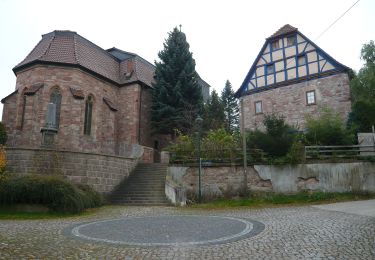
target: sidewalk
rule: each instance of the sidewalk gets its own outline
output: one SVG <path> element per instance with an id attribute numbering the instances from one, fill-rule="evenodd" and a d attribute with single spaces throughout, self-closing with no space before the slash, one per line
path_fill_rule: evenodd
<path id="1" fill-rule="evenodd" d="M 354 214 L 365 216 L 375 217 L 375 199 L 371 200 L 359 201 L 347 202 L 335 203 L 323 205 L 319 205 L 313 206 L 313 207 L 326 210 L 335 211 Z"/>

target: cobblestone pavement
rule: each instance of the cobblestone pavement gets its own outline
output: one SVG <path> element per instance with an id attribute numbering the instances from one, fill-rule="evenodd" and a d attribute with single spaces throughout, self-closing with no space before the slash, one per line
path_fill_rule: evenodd
<path id="1" fill-rule="evenodd" d="M 259 209 L 210 210 L 163 207 L 105 207 L 96 214 L 88 216 L 55 220 L 0 221 L 0 259 L 375 259 L 375 218 L 325 210 L 311 207 L 299 207 Z M 258 235 L 233 242 L 223 244 L 185 247 L 134 247 L 79 240 L 65 234 L 66 230 L 73 225 L 96 220 L 126 217 L 173 215 L 189 215 L 187 214 L 231 217 L 240 218 L 248 218 L 265 223 L 265 229 Z"/>

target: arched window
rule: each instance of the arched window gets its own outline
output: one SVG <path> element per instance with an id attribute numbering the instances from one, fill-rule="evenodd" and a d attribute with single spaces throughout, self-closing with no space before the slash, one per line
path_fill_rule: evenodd
<path id="1" fill-rule="evenodd" d="M 54 88 L 50 96 L 50 103 L 52 103 L 56 105 L 56 109 L 55 120 L 56 123 L 55 127 L 58 128 L 59 126 L 60 113 L 61 107 L 61 102 L 62 96 L 58 88 Z"/>
<path id="2" fill-rule="evenodd" d="M 26 107 L 26 96 L 27 95 L 23 94 L 22 99 L 22 105 L 21 120 L 20 128 L 22 131 L 24 124 L 25 117 Z"/>
<path id="3" fill-rule="evenodd" d="M 86 135 L 90 135 L 91 133 L 92 116 L 93 102 L 93 96 L 91 95 L 89 95 L 86 100 L 85 109 L 84 129 L 84 134 Z"/>

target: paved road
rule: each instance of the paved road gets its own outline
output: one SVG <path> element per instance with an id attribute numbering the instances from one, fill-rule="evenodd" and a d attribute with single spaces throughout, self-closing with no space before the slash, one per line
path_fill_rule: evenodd
<path id="1" fill-rule="evenodd" d="M 366 216 L 375 217 L 375 200 L 368 200 L 364 201 L 344 202 L 339 203 L 335 203 L 324 205 L 313 206 L 320 209 L 329 210 L 347 213 L 360 215 L 362 216 Z"/>
<path id="2" fill-rule="evenodd" d="M 108 207 L 101 210 L 94 216 L 89 216 L 56 220 L 4 221 L 0 221 L 0 259 L 375 259 L 375 218 L 322 209 L 314 207 L 301 207 L 275 208 L 255 210 L 251 209 L 214 210 L 188 209 L 161 207 Z M 145 247 L 120 245 L 77 239 L 65 234 L 69 228 L 85 223 L 109 219 L 157 216 L 191 215 L 214 216 L 241 219 L 251 219 L 261 222 L 265 225 L 265 229 L 257 235 L 226 243 L 214 245 L 205 245 L 158 247 Z"/>

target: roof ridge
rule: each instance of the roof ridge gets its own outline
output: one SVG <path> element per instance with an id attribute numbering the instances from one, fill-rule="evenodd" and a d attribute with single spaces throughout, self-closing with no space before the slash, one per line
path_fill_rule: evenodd
<path id="1" fill-rule="evenodd" d="M 77 35 L 76 33 L 73 37 L 74 45 L 74 57 L 77 63 L 80 64 L 80 61 L 77 55 L 77 44 L 76 35 Z"/>
<path id="2" fill-rule="evenodd" d="M 289 24 L 286 24 L 284 25 L 277 30 L 277 31 L 267 38 L 266 39 L 274 38 L 277 37 L 287 34 L 297 31 L 298 31 L 298 28 L 294 27 Z"/>
<path id="3" fill-rule="evenodd" d="M 139 55 L 135 53 L 122 50 L 116 47 L 113 47 L 106 50 L 108 52 L 112 50 L 116 50 L 122 52 L 126 54 L 129 54 L 133 56 L 139 56 Z"/>
<path id="4" fill-rule="evenodd" d="M 116 61 L 117 63 L 118 59 L 117 59 L 112 55 L 106 51 L 106 50 L 92 42 L 84 37 L 77 33 L 76 35 L 85 41 L 89 43 L 94 47 L 100 51 L 104 53 L 109 57 L 110 57 Z"/>
<path id="5" fill-rule="evenodd" d="M 49 44 L 48 42 L 48 47 L 46 49 L 43 53 L 38 59 L 40 59 L 47 54 L 47 51 L 50 50 L 51 46 L 52 43 L 56 36 L 55 35 L 54 33 L 53 35 L 50 39 Z"/>

